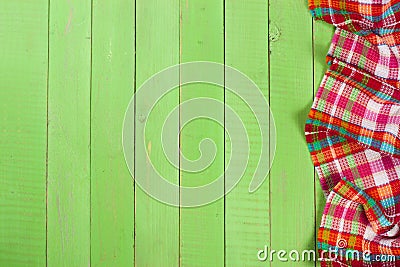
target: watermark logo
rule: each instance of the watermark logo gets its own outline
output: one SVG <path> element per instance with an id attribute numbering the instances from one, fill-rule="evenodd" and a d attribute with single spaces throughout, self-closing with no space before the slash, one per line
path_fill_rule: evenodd
<path id="1" fill-rule="evenodd" d="M 327 262 L 338 261 L 343 262 L 355 260 L 355 261 L 374 262 L 395 262 L 397 258 L 393 255 L 379 254 L 373 254 L 368 250 L 362 251 L 358 251 L 347 248 L 347 240 L 339 239 L 337 243 L 337 247 L 332 247 L 327 250 L 321 250 L 317 251 L 313 250 L 304 250 L 300 251 L 295 249 L 290 251 L 284 250 L 279 250 L 269 249 L 266 244 L 263 249 L 258 250 L 257 255 L 257 259 L 260 261 L 267 261 L 267 260 L 271 262 L 276 261 L 285 262 L 289 261 L 294 262 L 301 262 L 310 261 L 314 262 L 319 261 L 323 261 Z"/>
<path id="2" fill-rule="evenodd" d="M 193 207 L 205 205 L 219 199 L 231 191 L 243 176 L 248 166 L 249 161 L 256 162 L 249 187 L 249 192 L 254 192 L 260 187 L 267 177 L 272 164 L 276 145 L 276 132 L 274 120 L 266 98 L 263 93 L 251 79 L 236 69 L 225 65 L 213 62 L 190 62 L 173 66 L 163 70 L 150 78 L 138 89 L 129 103 L 125 115 L 123 127 L 123 147 L 125 159 L 130 172 L 136 182 L 147 194 L 161 202 L 172 206 Z M 251 137 L 256 135 L 259 140 L 256 147 L 258 153 L 250 153 L 248 125 L 248 120 L 241 117 L 235 105 L 229 105 L 225 102 L 211 97 L 200 97 L 189 99 L 180 103 L 165 114 L 156 114 L 163 117 L 162 130 L 159 137 L 164 155 L 172 166 L 180 171 L 191 172 L 200 172 L 214 163 L 216 143 L 209 138 L 202 139 L 199 145 L 200 157 L 195 160 L 188 160 L 179 148 L 181 131 L 186 125 L 195 120 L 202 119 L 212 120 L 223 128 L 226 138 L 229 142 L 229 156 L 226 160 L 224 171 L 210 183 L 204 185 L 192 187 L 179 185 L 171 182 L 171 178 L 157 169 L 149 154 L 150 144 L 145 142 L 148 133 L 148 118 L 163 98 L 174 90 L 186 90 L 185 85 L 196 83 L 217 85 L 212 86 L 213 90 L 219 90 L 226 98 L 231 95 L 245 104 L 251 114 L 258 129 L 257 133 L 252 132 Z M 150 166 L 137 166 L 134 171 L 134 153 L 141 155 L 146 155 Z M 139 116 L 135 111 L 135 100 L 146 101 L 145 110 L 141 110 Z M 135 118 L 144 124 L 143 131 L 135 131 Z M 180 118 L 179 127 L 173 118 Z M 229 117 L 229 126 L 225 123 Z M 250 158 L 257 154 L 257 158 Z"/>
<path id="3" fill-rule="evenodd" d="M 337 247 L 341 249 L 343 249 L 347 247 L 347 241 L 343 239 L 339 239 L 337 242 Z"/>

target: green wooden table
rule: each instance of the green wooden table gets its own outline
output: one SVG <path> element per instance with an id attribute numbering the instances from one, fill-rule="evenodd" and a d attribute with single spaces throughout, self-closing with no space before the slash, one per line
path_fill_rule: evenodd
<path id="1" fill-rule="evenodd" d="M 304 137 L 303 126 L 315 92 L 326 69 L 325 58 L 333 28 L 312 20 L 305 0 L 108 0 L 12 1 L 2 0 L 0 7 L 0 266 L 181 266 L 318 266 L 318 262 L 310 261 L 293 262 L 261 261 L 257 258 L 258 251 L 266 246 L 275 250 L 315 250 L 316 231 L 324 204 L 318 181 L 314 173 Z M 218 201 L 198 208 L 179 208 L 163 204 L 150 197 L 134 183 L 125 163 L 121 142 L 121 135 L 124 112 L 135 90 L 149 77 L 167 67 L 181 63 L 200 60 L 224 63 L 245 73 L 259 86 L 269 103 L 275 119 L 277 135 L 276 154 L 268 180 L 253 194 L 247 193 L 255 160 L 250 160 L 249 169 L 234 190 Z M 182 130 L 180 142 L 183 154 L 190 159 L 199 158 L 198 141 L 208 136 L 215 141 L 217 152 L 213 165 L 200 173 L 190 173 L 172 168 L 162 155 L 159 138 L 155 133 L 160 130 L 162 121 L 156 115 L 146 138 L 149 154 L 135 153 L 135 169 L 145 174 L 150 160 L 176 184 L 193 186 L 210 182 L 223 171 L 228 152 L 224 130 L 218 124 L 205 120 L 192 123 Z M 245 106 L 210 85 L 188 85 L 190 90 L 179 88 L 163 99 L 163 104 L 155 111 L 160 114 L 169 113 L 169 108 L 193 97 L 211 97 L 225 102 L 245 113 Z M 144 129 L 139 114 L 151 104 L 143 98 L 135 101 L 136 133 Z M 178 128 L 180 121 L 179 116 L 174 119 Z M 251 147 L 256 148 L 260 143 L 251 142 Z M 224 108 L 216 112 L 224 116 Z"/>

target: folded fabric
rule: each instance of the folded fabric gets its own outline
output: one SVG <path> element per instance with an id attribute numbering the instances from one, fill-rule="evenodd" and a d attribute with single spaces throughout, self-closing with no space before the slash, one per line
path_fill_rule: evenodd
<path id="1" fill-rule="evenodd" d="M 328 61 L 331 61 L 334 57 L 341 61 L 361 69 L 378 78 L 385 78 L 384 82 L 391 84 L 399 88 L 400 72 L 400 45 L 391 46 L 384 44 L 374 45 L 364 38 L 351 32 L 338 28 L 335 31 L 328 54 Z"/>
<path id="2" fill-rule="evenodd" d="M 390 111 L 392 106 L 399 107 L 386 100 L 379 98 L 379 91 L 367 86 L 369 80 L 381 85 L 375 88 L 383 88 L 386 93 L 385 98 L 390 96 L 390 92 L 386 90 L 386 86 L 392 89 L 392 93 L 398 91 L 368 75 L 335 59 L 327 72 L 319 89 L 306 125 L 306 135 L 309 148 L 324 192 L 327 197 L 327 201 L 318 235 L 318 245 L 321 256 L 323 251 L 336 251 L 336 257 L 342 257 L 341 261 L 335 258 L 326 258 L 322 266 L 336 266 L 332 263 L 341 262 L 346 265 L 335 265 L 338 266 L 380 266 L 396 266 L 394 262 L 385 263 L 375 260 L 381 257 L 386 257 L 400 255 L 400 239 L 395 238 L 399 233 L 398 223 L 400 219 L 400 158 L 379 149 L 385 144 L 379 140 L 358 137 L 363 136 L 355 133 L 373 132 L 371 125 L 380 125 L 375 121 L 362 124 L 363 118 L 375 118 L 378 122 L 379 116 L 370 115 L 379 113 L 374 104 L 382 102 L 390 106 L 382 109 Z M 358 252 L 358 258 L 352 259 L 344 256 L 349 252 Z M 375 91 L 377 95 L 370 95 Z M 363 257 L 369 255 L 370 259 Z M 396 149 L 397 156 L 400 155 Z M 376 102 L 370 100 L 374 98 Z M 345 246 L 340 244 L 344 242 Z"/>
<path id="3" fill-rule="evenodd" d="M 310 0 L 311 15 L 337 26 L 327 58 L 330 66 L 324 77 L 316 95 L 305 129 L 309 149 L 327 201 L 318 234 L 318 247 L 322 259 L 321 266 L 400 266 L 400 83 L 400 34 L 400 1 L 379 0 Z"/>
<path id="4" fill-rule="evenodd" d="M 400 43 L 400 30 L 399 26 L 400 20 L 400 1 L 396 0 L 309 0 L 309 6 L 312 16 L 317 19 L 325 21 L 339 28 L 349 31 L 366 39 L 373 44 L 386 44 L 392 46 L 396 45 Z"/>

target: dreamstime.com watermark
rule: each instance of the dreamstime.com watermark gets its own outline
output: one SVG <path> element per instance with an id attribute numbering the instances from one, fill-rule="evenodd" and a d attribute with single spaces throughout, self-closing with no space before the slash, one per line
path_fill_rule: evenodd
<path id="1" fill-rule="evenodd" d="M 126 110 L 124 119 L 122 139 L 125 161 L 134 180 L 148 195 L 161 202 L 172 206 L 191 207 L 206 205 L 221 198 L 232 190 L 243 176 L 245 172 L 252 174 L 252 179 L 249 185 L 249 193 L 254 192 L 260 187 L 267 177 L 274 158 L 276 143 L 276 132 L 274 120 L 265 95 L 250 78 L 236 69 L 219 63 L 211 62 L 189 62 L 167 68 L 149 78 L 144 84 L 137 89 Z M 180 141 L 181 131 L 189 124 L 196 120 L 204 120 L 211 121 L 222 127 L 226 140 L 229 140 L 229 155 L 225 159 L 225 169 L 216 177 L 207 177 L 210 183 L 199 186 L 185 186 L 170 182 L 177 178 L 167 176 L 177 174 L 158 167 L 152 159 L 165 157 L 171 166 L 180 172 L 199 173 L 212 166 L 215 161 L 217 144 L 209 138 L 205 138 L 199 142 L 198 147 L 201 156 L 195 160 L 186 158 L 180 149 Z M 212 97 L 196 97 L 182 101 L 173 107 L 169 107 L 163 106 L 163 112 L 153 112 L 159 104 L 175 90 L 179 90 L 179 95 L 185 95 L 185 90 L 190 90 L 187 85 L 196 83 L 214 85 L 208 86 L 206 90 L 216 90 L 210 94 L 224 96 L 224 99 L 236 99 L 230 102 Z M 145 157 L 148 164 L 140 166 L 135 165 L 134 155 Z M 157 118 L 156 122 L 150 120 L 152 114 L 156 113 Z M 237 110 L 238 102 L 243 103 L 242 110 Z M 153 142 L 145 141 L 148 135 L 152 136 Z M 150 150 L 160 153 L 152 157 Z M 138 109 L 134 108 L 137 103 L 143 103 Z M 243 106 L 247 110 L 243 118 Z M 250 145 L 250 138 L 257 138 L 252 140 L 253 146 Z M 153 132 L 159 128 L 163 129 L 159 132 Z M 251 134 L 247 131 L 250 125 Z M 255 134 L 254 125 L 258 129 Z M 159 139 L 154 143 L 154 137 Z M 160 143 L 160 147 L 153 147 Z"/>
<path id="2" fill-rule="evenodd" d="M 272 261 L 289 262 L 301 262 L 310 261 L 314 262 L 319 261 L 338 261 L 345 262 L 351 260 L 370 262 L 396 262 L 396 256 L 392 255 L 387 255 L 383 254 L 379 255 L 374 255 L 368 250 L 361 252 L 349 249 L 343 248 L 339 246 L 331 249 L 325 250 L 321 250 L 317 252 L 314 250 L 289 250 L 291 251 L 283 250 L 277 250 L 269 249 L 266 244 L 263 249 L 258 250 L 257 255 L 257 259 L 260 261 L 267 261 L 274 262 Z"/>

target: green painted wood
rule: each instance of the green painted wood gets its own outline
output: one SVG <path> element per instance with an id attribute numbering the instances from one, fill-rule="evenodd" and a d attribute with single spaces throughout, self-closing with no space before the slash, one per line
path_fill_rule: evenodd
<path id="1" fill-rule="evenodd" d="M 250 194 L 248 191 L 250 182 L 260 156 L 258 151 L 260 144 L 258 125 L 246 104 L 227 92 L 226 99 L 226 105 L 232 107 L 240 116 L 249 133 L 250 151 L 250 159 L 247 171 L 234 190 L 226 196 L 225 205 L 225 238 L 226 266 L 265 266 L 265 263 L 258 260 L 256 253 L 266 245 L 270 247 L 269 202 L 269 184 L 267 180 L 257 192 Z M 226 0 L 225 23 L 225 50 L 226 64 L 234 67 L 246 74 L 258 85 L 268 100 L 268 1 L 260 1 L 254 0 L 244 1 Z M 233 132 L 237 126 L 231 118 L 226 116 L 226 128 Z M 226 161 L 232 153 L 240 153 L 240 151 L 230 151 L 227 144 L 226 149 Z M 241 172 L 236 166 L 231 166 L 237 174 Z M 247 97 L 253 96 L 251 91 Z"/>
<path id="2" fill-rule="evenodd" d="M 180 238 L 181 266 L 224 266 L 224 200 L 222 199 L 202 207 L 181 209 L 180 216 Z M 224 63 L 224 8 L 223 1 L 205 1 L 201 0 L 187 1 L 181 0 L 181 9 L 180 62 L 201 61 L 210 61 Z M 180 185 L 191 187 L 208 184 L 223 175 L 224 155 L 224 130 L 217 123 L 204 119 L 197 119 L 187 124 L 182 130 L 181 137 L 181 145 L 182 155 L 191 161 L 200 158 L 199 143 L 205 138 L 210 138 L 216 144 L 216 153 L 215 158 L 211 165 L 200 172 L 190 172 L 180 171 Z M 212 98 L 224 101 L 224 95 L 223 88 L 205 84 L 192 84 L 181 87 L 180 98 L 181 103 L 189 99 L 201 97 Z M 224 121 L 224 108 L 222 104 L 218 110 L 213 110 L 217 120 Z M 181 114 L 190 112 L 190 107 L 181 107 Z M 213 152 L 205 150 L 204 154 Z"/>
<path id="3" fill-rule="evenodd" d="M 91 43 L 91 1 L 50 1 L 49 52 L 48 128 L 48 177 L 47 252 L 48 266 L 90 266 L 90 107 Z"/>
<path id="4" fill-rule="evenodd" d="M 121 143 L 121 131 L 125 110 L 134 90 L 134 63 L 135 1 L 109 1 L 93 0 L 92 63 L 91 127 L 91 266 L 132 266 L 134 262 L 134 189 L 133 180 L 126 166 Z"/>
<path id="5" fill-rule="evenodd" d="M 314 92 L 315 94 L 328 67 L 326 60 L 326 56 L 328 52 L 330 46 L 334 31 L 334 27 L 322 21 L 317 21 L 313 20 L 313 47 L 314 69 Z"/>
<path id="6" fill-rule="evenodd" d="M 179 2 L 168 0 L 136 0 L 136 88 L 138 89 L 143 82 L 158 72 L 165 68 L 179 63 Z M 135 254 L 136 266 L 178 266 L 179 262 L 179 209 L 161 203 L 147 195 L 140 187 L 136 185 L 135 206 Z M 173 93 L 162 98 L 148 118 L 144 117 L 144 110 L 156 103 L 150 103 L 145 96 L 136 98 L 136 110 L 135 119 L 136 123 L 135 144 L 135 177 L 153 178 L 148 170 L 154 165 L 161 175 L 171 182 L 178 184 L 179 178 L 178 170 L 172 167 L 166 159 L 163 153 L 161 141 L 161 129 L 166 116 L 179 102 L 179 91 L 175 89 Z M 138 152 L 137 146 L 142 145 L 144 141 L 147 148 L 148 157 Z M 161 89 L 156 88 L 155 92 L 148 92 L 147 95 L 158 94 Z M 177 116 L 171 119 L 178 126 L 179 122 Z M 146 135 L 142 134 L 147 120 Z M 174 156 L 178 160 L 177 150 Z M 175 76 L 178 77 L 178 71 Z"/>
<path id="7" fill-rule="evenodd" d="M 78 1 L 77 0 L 27 3 L 15 2 L 0 3 L 0 28 L 1 59 L 0 64 L 0 97 L 3 114 L 0 128 L 0 266 L 46 266 L 67 266 L 273 266 L 288 265 L 313 266 L 317 263 L 267 262 L 258 262 L 257 253 L 265 244 L 271 249 L 301 250 L 315 248 L 315 235 L 325 201 L 314 175 L 303 132 L 305 120 L 312 102 L 313 94 L 326 70 L 325 57 L 333 29 L 321 23 L 312 24 L 305 1 L 259 1 L 143 0 L 114 2 L 110 0 Z M 254 80 L 270 100 L 278 132 L 277 152 L 270 178 L 254 195 L 247 192 L 255 160 L 251 161 L 245 176 L 234 190 L 223 199 L 202 207 L 192 209 L 171 207 L 154 200 L 134 184 L 125 165 L 121 144 L 122 121 L 125 109 L 134 90 L 155 73 L 169 66 L 195 60 L 222 62 L 237 68 Z M 211 85 L 197 84 L 182 87 L 163 97 L 148 118 L 142 116 L 143 110 L 150 105 L 145 97 L 136 100 L 136 143 L 145 142 L 149 156 L 135 153 L 135 175 L 147 177 L 152 164 L 169 181 L 186 186 L 196 186 L 210 182 L 223 173 L 224 160 L 230 156 L 229 139 L 225 141 L 223 129 L 212 121 L 199 119 L 184 127 L 181 137 L 182 154 L 191 160 L 200 157 L 199 144 L 204 137 L 216 141 L 217 155 L 212 165 L 201 173 L 181 172 L 169 164 L 163 153 L 160 138 L 162 124 L 167 114 L 181 102 L 201 96 L 224 100 L 224 91 Z M 259 148 L 254 122 L 246 107 L 228 93 L 225 101 L 241 114 L 250 133 L 251 147 Z M 216 113 L 230 128 L 232 122 L 221 107 Z M 47 195 L 46 190 L 46 151 L 48 160 Z M 143 136 L 144 123 L 147 119 L 147 136 Z M 179 127 L 180 121 L 177 115 L 172 121 Z M 45 122 L 48 107 L 48 136 Z M 181 107 L 180 115 L 190 111 Z M 173 157 L 179 158 L 178 147 Z"/>
<path id="8" fill-rule="evenodd" d="M 292 1 L 270 0 L 270 77 L 270 88 L 271 106 L 275 119 L 277 131 L 277 149 L 271 173 L 270 185 L 271 225 L 271 249 L 278 250 L 284 249 L 288 253 L 292 250 L 297 250 L 301 253 L 305 250 L 311 250 L 315 248 L 314 229 L 315 222 L 314 213 L 314 173 L 310 163 L 310 156 L 307 150 L 304 134 L 304 126 L 313 96 L 313 65 L 312 42 L 312 20 L 307 10 L 306 1 Z M 283 265 L 290 266 L 314 266 L 315 262 L 311 261 L 293 263 L 292 261 L 284 262 L 279 260 L 276 255 L 270 266 L 279 266 Z"/>
<path id="9" fill-rule="evenodd" d="M 48 10 L 46 1 L 0 1 L 0 8 L 0 101 L 0 237 L 0 266 L 44 266 L 46 261 L 46 124 L 47 58 L 47 16 Z"/>
<path id="10" fill-rule="evenodd" d="M 326 61 L 326 56 L 330 46 L 332 37 L 333 35 L 334 27 L 324 22 L 320 21 L 313 21 L 313 32 L 314 72 L 314 95 L 315 95 L 325 73 L 328 68 Z M 318 176 L 315 172 L 315 203 L 316 219 L 315 226 L 316 224 L 315 237 L 317 238 L 318 231 L 326 201 L 326 199 L 322 191 L 319 180 Z M 313 166 L 311 162 L 310 166 Z"/>

